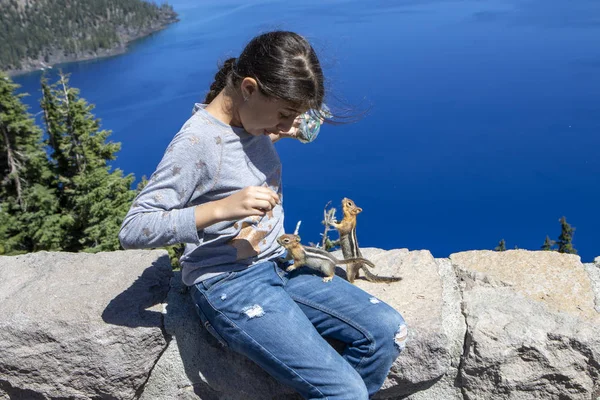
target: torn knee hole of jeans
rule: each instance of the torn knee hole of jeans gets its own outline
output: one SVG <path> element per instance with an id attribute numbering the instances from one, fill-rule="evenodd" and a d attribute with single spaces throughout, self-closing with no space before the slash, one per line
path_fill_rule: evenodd
<path id="1" fill-rule="evenodd" d="M 408 334 L 407 329 L 407 325 L 403 324 L 399 326 L 398 330 L 395 335 L 394 339 L 395 343 L 399 350 L 403 350 L 405 346 Z"/>
<path id="2" fill-rule="evenodd" d="M 249 319 L 261 317 L 264 315 L 264 311 L 262 307 L 260 305 L 256 304 L 255 305 L 247 307 L 245 307 L 242 311 Z"/>

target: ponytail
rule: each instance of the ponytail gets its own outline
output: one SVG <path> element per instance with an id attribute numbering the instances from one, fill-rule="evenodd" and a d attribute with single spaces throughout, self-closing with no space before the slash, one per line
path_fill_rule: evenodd
<path id="1" fill-rule="evenodd" d="M 237 58 L 229 58 L 223 64 L 215 75 L 214 81 L 210 87 L 210 91 L 208 92 L 204 101 L 205 104 L 208 104 L 213 101 L 216 96 L 229 84 L 231 75 L 234 73 L 234 67 L 236 63 Z"/>

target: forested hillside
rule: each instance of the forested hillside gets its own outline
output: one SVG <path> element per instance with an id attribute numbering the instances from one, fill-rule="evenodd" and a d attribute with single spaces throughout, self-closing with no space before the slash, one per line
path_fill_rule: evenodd
<path id="1" fill-rule="evenodd" d="M 177 20 L 177 16 L 170 5 L 165 3 L 161 5 L 140 0 L 0 0 L 0 70 L 12 73 L 40 68 L 53 63 L 97 57 L 122 52 L 127 42 L 160 29 Z"/>

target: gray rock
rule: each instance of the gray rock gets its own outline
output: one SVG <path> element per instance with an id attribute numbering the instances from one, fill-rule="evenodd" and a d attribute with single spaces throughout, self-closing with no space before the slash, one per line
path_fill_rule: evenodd
<path id="1" fill-rule="evenodd" d="M 600 264 L 592 263 L 584 264 L 585 269 L 590 279 L 591 283 L 592 290 L 594 294 L 595 298 L 594 302 L 595 306 L 595 310 L 600 314 Z"/>
<path id="2" fill-rule="evenodd" d="M 451 356 L 451 363 L 445 375 L 432 386 L 425 390 L 419 391 L 407 397 L 407 400 L 462 400 L 463 398 L 461 391 L 457 384 L 460 362 L 463 350 L 463 343 L 466 332 L 466 324 L 463 316 L 461 312 L 462 296 L 456 276 L 451 262 L 447 259 L 435 259 L 438 266 L 438 272 L 441 278 L 442 286 L 442 324 L 444 332 L 449 339 L 449 349 Z"/>
<path id="3" fill-rule="evenodd" d="M 535 301 L 542 301 L 555 311 L 565 312 L 580 316 L 585 319 L 599 317 L 594 307 L 594 294 L 592 290 L 592 284 L 579 256 L 570 254 L 563 254 L 552 251 L 542 251 L 510 250 L 502 252 L 487 251 L 471 251 L 452 254 L 450 258 L 452 263 L 472 274 L 480 274 L 491 284 L 495 286 L 501 285 L 511 287 L 516 291 Z"/>
<path id="4" fill-rule="evenodd" d="M 506 288 L 494 288 L 476 287 L 466 292 L 464 312 L 467 318 L 468 332 L 464 362 L 461 369 L 461 384 L 466 399 L 576 399 L 587 400 L 600 393 L 598 382 L 600 375 L 600 344 L 598 327 L 566 314 L 552 312 L 544 304 L 535 302 Z"/>
<path id="5" fill-rule="evenodd" d="M 0 397 L 31 399 L 67 398 L 75 399 L 104 398 L 132 399 L 143 385 L 166 344 L 162 329 L 162 313 L 156 308 L 166 297 L 170 277 L 172 272 L 166 251 L 128 251 L 96 254 L 52 253 L 43 252 L 11 257 L 0 257 L 0 348 Z"/>
<path id="6" fill-rule="evenodd" d="M 290 388 L 281 385 L 246 358 L 223 348 L 201 325 L 189 295 L 181 293 L 181 274 L 173 275 L 165 251 L 128 251 L 96 254 L 36 253 L 15 257 L 0 257 L 0 399 L 73 399 L 108 398 L 154 400 L 180 399 L 184 400 L 301 399 Z M 377 265 L 374 274 L 402 276 L 403 281 L 380 285 L 359 278 L 355 284 L 403 313 L 409 328 L 407 347 L 395 363 L 377 398 L 419 400 L 490 399 L 600 399 L 600 314 L 598 310 L 600 263 L 582 264 L 578 256 L 550 252 L 510 251 L 502 252 L 476 251 L 453 254 L 449 259 L 434 259 L 428 251 L 363 249 L 363 254 Z"/>
<path id="7" fill-rule="evenodd" d="M 600 325 L 598 315 L 593 308 L 593 295 L 588 277 L 578 257 L 550 252 L 532 252 L 519 250 L 499 253 L 484 251 L 467 252 L 450 255 L 463 291 L 463 311 L 467 324 L 467 332 L 462 363 L 460 368 L 460 382 L 465 399 L 595 399 L 600 393 Z"/>

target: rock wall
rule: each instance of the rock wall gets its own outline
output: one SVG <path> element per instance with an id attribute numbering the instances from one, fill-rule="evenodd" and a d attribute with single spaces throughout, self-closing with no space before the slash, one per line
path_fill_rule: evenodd
<path id="1" fill-rule="evenodd" d="M 220 346 L 202 327 L 187 294 L 182 293 L 180 275 L 171 271 L 166 251 L 133 250 L 100 254 L 36 253 L 0 259 L 0 399 L 202 399 L 300 399 L 292 390 L 276 382 L 252 362 Z M 403 276 L 403 281 L 380 285 L 358 279 L 357 285 L 401 312 L 410 327 L 406 350 L 399 356 L 376 399 L 600 399 L 600 257 L 590 264 L 582 264 L 578 256 L 539 251 L 511 250 L 504 252 L 472 251 L 453 254 L 447 259 L 436 259 L 427 251 L 366 249 L 362 253 L 377 265 L 376 274 Z"/>

